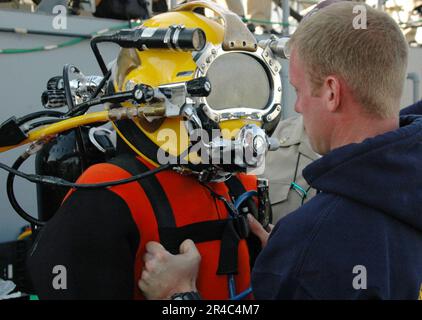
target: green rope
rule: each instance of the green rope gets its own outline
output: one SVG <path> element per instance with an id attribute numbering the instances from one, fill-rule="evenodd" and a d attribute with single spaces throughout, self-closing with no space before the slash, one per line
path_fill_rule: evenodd
<path id="1" fill-rule="evenodd" d="M 47 51 L 56 49 L 63 48 L 70 46 L 75 45 L 82 42 L 88 38 L 75 38 L 71 40 L 62 43 L 31 48 L 23 49 L 14 48 L 4 49 L 0 49 L 0 54 L 17 54 L 37 52 L 43 51 Z M 111 31 L 119 30 L 130 26 L 127 22 L 126 24 L 122 24 L 110 27 L 110 28 L 91 33 L 91 37 L 105 33 Z M 142 22 L 136 22 L 131 25 L 133 26 L 139 26 Z M 60 37 L 60 32 L 56 34 Z"/>

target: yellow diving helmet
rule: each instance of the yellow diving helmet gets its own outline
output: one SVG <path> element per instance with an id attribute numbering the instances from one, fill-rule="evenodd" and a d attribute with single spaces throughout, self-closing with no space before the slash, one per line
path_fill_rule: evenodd
<path id="1" fill-rule="evenodd" d="M 180 6 L 173 11 L 158 15 L 146 21 L 139 28 L 141 36 L 151 42 L 161 37 L 162 46 L 149 47 L 146 41 L 140 49 L 122 48 L 113 69 L 113 84 L 115 92 L 128 91 L 140 84 L 155 88 L 147 105 L 164 105 L 165 116 L 149 116 L 113 122 L 119 136 L 139 155 L 154 165 L 170 163 L 180 164 L 186 169 L 206 176 L 206 180 L 218 181 L 226 179 L 233 173 L 261 168 L 267 151 L 275 147 L 270 137 L 281 116 L 281 81 L 279 75 L 281 67 L 269 46 L 261 48 L 239 17 L 214 3 L 202 1 L 194 1 Z M 182 35 L 185 30 L 190 30 L 190 49 L 184 51 Z M 211 18 L 196 12 L 200 9 L 209 9 L 216 15 Z M 131 103 L 124 102 L 123 106 L 132 107 Z"/>

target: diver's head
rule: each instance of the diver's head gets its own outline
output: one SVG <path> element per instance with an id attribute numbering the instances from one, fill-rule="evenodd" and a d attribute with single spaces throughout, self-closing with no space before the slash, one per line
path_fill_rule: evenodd
<path id="1" fill-rule="evenodd" d="M 140 28 L 146 33 L 152 36 L 159 30 L 169 35 L 167 41 L 174 43 L 165 49 L 122 49 L 117 61 L 114 73 L 114 91 L 131 90 L 136 84 L 145 84 L 155 89 L 155 93 L 149 104 L 162 104 L 166 109 L 166 117 L 151 117 L 115 122 L 117 133 L 134 151 L 153 164 L 173 163 L 200 175 L 205 180 L 223 180 L 237 172 L 249 172 L 263 167 L 266 153 L 272 147 L 270 137 L 281 116 L 281 81 L 279 76 L 280 66 L 269 47 L 263 48 L 258 46 L 253 36 L 237 16 L 212 3 L 197 1 L 182 6 L 173 11 L 156 16 L 145 22 Z M 177 47 L 177 30 L 198 29 L 203 31 L 207 43 L 200 50 L 184 51 Z M 212 9 L 216 16 L 210 18 L 194 11 L 202 7 Z"/>

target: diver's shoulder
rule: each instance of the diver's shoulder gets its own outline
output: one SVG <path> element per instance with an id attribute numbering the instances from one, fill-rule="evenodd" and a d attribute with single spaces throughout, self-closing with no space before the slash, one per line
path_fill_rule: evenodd
<path id="1" fill-rule="evenodd" d="M 77 183 L 99 183 L 113 181 L 119 179 L 124 179 L 130 177 L 131 175 L 130 173 L 116 165 L 111 163 L 99 163 L 91 166 L 86 169 L 77 180 Z"/>

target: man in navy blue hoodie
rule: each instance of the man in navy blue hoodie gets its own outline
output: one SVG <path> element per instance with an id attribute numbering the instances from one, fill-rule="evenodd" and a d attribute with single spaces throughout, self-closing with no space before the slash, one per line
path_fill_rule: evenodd
<path id="1" fill-rule="evenodd" d="M 387 15 L 360 3 L 346 2 L 332 5 L 320 11 L 301 23 L 289 42 L 290 55 L 290 80 L 297 92 L 296 111 L 303 115 L 305 129 L 314 150 L 324 156 L 305 168 L 303 174 L 308 183 L 320 193 L 300 208 L 279 221 L 269 235 L 251 219 L 251 227 L 265 245 L 254 266 L 252 277 L 253 294 L 258 299 L 418 299 L 422 282 L 422 117 L 410 114 L 399 118 L 399 105 L 406 73 L 408 48 L 404 38 L 396 23 Z M 144 260 L 148 262 L 139 285 L 148 298 L 167 298 L 176 293 L 195 290 L 197 264 L 188 262 L 198 261 L 198 254 L 192 242 L 187 240 L 183 245 L 182 255 L 172 256 L 156 243 L 150 243 Z M 364 21 L 355 18 L 365 10 Z"/>

